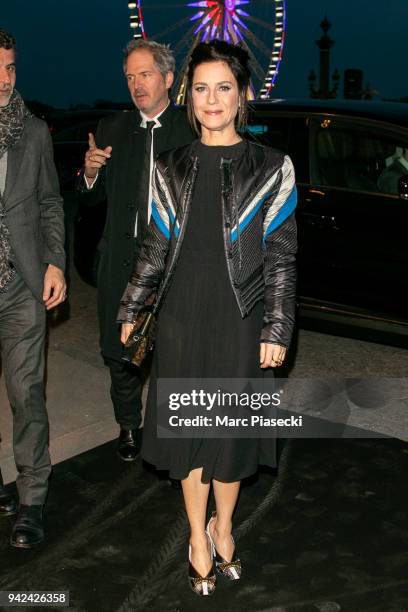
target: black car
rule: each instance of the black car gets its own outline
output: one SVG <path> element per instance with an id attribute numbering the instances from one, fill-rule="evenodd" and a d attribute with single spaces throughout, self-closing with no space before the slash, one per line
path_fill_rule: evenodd
<path id="1" fill-rule="evenodd" d="M 62 112 L 52 115 L 49 119 L 48 124 L 53 141 L 54 151 L 54 158 L 62 190 L 72 190 L 75 185 L 76 176 L 82 165 L 85 153 L 88 148 L 88 136 L 89 132 L 95 133 L 99 120 L 115 111 L 111 109 L 89 109 L 85 110 L 71 111 Z"/>
<path id="2" fill-rule="evenodd" d="M 294 162 L 299 199 L 297 214 L 299 243 L 298 262 L 299 281 L 298 285 L 299 325 L 305 328 L 408 347 L 408 252 L 406 235 L 408 223 L 408 105 L 391 103 L 326 101 L 296 101 L 277 100 L 251 104 L 245 136 L 288 153 Z M 77 222 L 76 259 L 84 275 L 81 252 L 89 243 L 89 232 L 94 232 L 96 220 L 85 222 Z M 86 278 L 94 273 L 94 261 L 88 251 Z"/>
<path id="3" fill-rule="evenodd" d="M 97 263 L 96 258 L 97 247 L 105 224 L 106 208 L 106 203 L 101 203 L 97 210 L 81 208 L 77 211 L 74 191 L 88 146 L 88 136 L 90 132 L 95 133 L 100 119 L 114 113 L 118 109 L 106 108 L 93 108 L 55 113 L 49 117 L 48 123 L 53 142 L 55 163 L 65 204 L 65 214 L 67 222 L 66 233 L 67 237 L 66 246 L 67 254 L 70 249 L 71 223 L 72 216 L 75 216 L 74 226 L 74 262 L 78 271 L 83 279 L 90 284 L 95 284 Z M 126 104 L 119 107 L 126 108 Z"/>

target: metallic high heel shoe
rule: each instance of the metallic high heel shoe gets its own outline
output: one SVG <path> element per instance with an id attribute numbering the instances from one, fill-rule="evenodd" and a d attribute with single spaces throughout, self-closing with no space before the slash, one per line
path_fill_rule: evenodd
<path id="1" fill-rule="evenodd" d="M 191 545 L 189 545 L 189 567 L 188 576 L 190 587 L 193 591 L 195 593 L 200 596 L 210 596 L 214 593 L 216 586 L 216 578 L 213 566 L 205 577 L 202 577 L 196 570 L 192 564 L 191 559 Z"/>
<path id="2" fill-rule="evenodd" d="M 213 557 L 215 561 L 215 565 L 216 569 L 221 575 L 230 580 L 240 580 L 242 569 L 241 562 L 236 552 L 236 547 L 234 550 L 231 561 L 226 561 L 217 551 L 210 532 L 210 523 L 216 519 L 216 513 L 214 510 L 206 528 L 206 532 L 209 538 L 211 544 Z M 234 539 L 231 534 L 232 541 L 235 547 Z"/>

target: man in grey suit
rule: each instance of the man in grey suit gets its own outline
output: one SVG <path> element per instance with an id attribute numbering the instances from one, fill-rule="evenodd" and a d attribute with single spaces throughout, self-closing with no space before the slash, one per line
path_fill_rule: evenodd
<path id="1" fill-rule="evenodd" d="M 43 511 L 51 468 L 48 450 L 48 422 L 44 399 L 44 345 L 46 321 L 46 310 L 52 309 L 65 299 L 66 286 L 63 273 L 65 263 L 63 206 L 53 159 L 52 144 L 46 124 L 31 115 L 15 87 L 16 76 L 15 55 L 15 38 L 0 28 L 0 350 L 7 391 L 13 414 L 13 439 L 15 460 L 18 471 L 17 484 L 20 505 L 11 536 L 11 545 L 21 548 L 30 548 L 43 540 Z M 5 490 L 0 471 L 0 517 L 17 513 L 17 502 Z"/>

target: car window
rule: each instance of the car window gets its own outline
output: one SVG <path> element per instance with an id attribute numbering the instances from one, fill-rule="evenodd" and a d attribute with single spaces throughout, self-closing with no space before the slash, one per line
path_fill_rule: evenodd
<path id="1" fill-rule="evenodd" d="M 311 138 L 311 178 L 313 184 L 344 188 L 360 191 L 393 194 L 398 194 L 398 186 L 399 178 L 408 172 L 408 143 L 393 137 L 379 129 L 326 118 L 313 120 Z"/>
<path id="2" fill-rule="evenodd" d="M 242 130 L 243 134 L 250 140 L 275 148 L 285 153 L 288 153 L 288 146 L 290 123 L 290 119 L 281 117 L 273 118 L 266 116 L 264 112 L 257 113 L 252 110 L 249 114 L 248 123 Z"/>
<path id="3" fill-rule="evenodd" d="M 245 137 L 251 140 L 277 149 L 290 156 L 294 164 L 296 176 L 296 181 L 302 183 L 309 183 L 309 155 L 307 118 L 281 117 L 271 117 L 271 111 L 259 110 L 252 110 L 249 115 L 248 124 L 243 130 Z"/>
<path id="4" fill-rule="evenodd" d="M 297 183 L 310 184 L 309 169 L 309 122 L 308 118 L 304 117 L 302 118 L 293 118 L 291 121 L 289 140 L 288 152 L 293 162 L 294 166 Z"/>
<path id="5" fill-rule="evenodd" d="M 74 125 L 63 129 L 59 131 L 53 135 L 53 142 L 66 142 L 77 141 L 79 133 L 78 125 Z"/>

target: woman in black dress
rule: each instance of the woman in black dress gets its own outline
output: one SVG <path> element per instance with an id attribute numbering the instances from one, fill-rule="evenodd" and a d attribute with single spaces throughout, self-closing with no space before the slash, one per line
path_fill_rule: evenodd
<path id="1" fill-rule="evenodd" d="M 191 532 L 189 551 L 189 584 L 198 595 L 212 595 L 217 584 L 213 565 L 226 579 L 237 580 L 241 575 L 241 567 L 232 536 L 232 519 L 242 479 L 256 472 L 259 464 L 276 466 L 275 439 L 219 438 L 164 439 L 157 434 L 157 378 L 260 378 L 282 364 L 290 342 L 294 320 L 296 231 L 294 216 L 296 197 L 293 167 L 289 158 L 277 151 L 242 139 L 237 130 L 243 124 L 250 77 L 247 52 L 239 47 L 215 40 L 196 46 L 190 61 L 187 86 L 189 119 L 200 137 L 193 144 L 158 156 L 154 176 L 152 214 L 149 230 L 131 280 L 122 299 L 119 320 L 122 324 L 122 343 L 128 338 L 134 317 L 152 293 L 160 303 L 156 343 L 143 434 L 142 458 L 159 468 L 169 470 L 170 476 L 181 481 Z M 214 490 L 216 509 L 205 528 L 210 483 Z"/>

